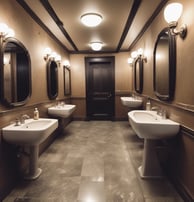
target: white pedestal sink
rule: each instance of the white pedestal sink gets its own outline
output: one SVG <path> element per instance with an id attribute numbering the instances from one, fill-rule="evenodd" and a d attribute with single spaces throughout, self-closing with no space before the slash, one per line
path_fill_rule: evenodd
<path id="1" fill-rule="evenodd" d="M 48 108 L 48 114 L 52 115 L 53 116 L 64 118 L 66 118 L 70 117 L 75 110 L 76 109 L 76 105 L 66 104 L 64 105 L 59 105 L 51 107 Z"/>
<path id="2" fill-rule="evenodd" d="M 123 105 L 124 106 L 129 107 L 127 108 L 132 108 L 132 109 L 141 107 L 143 103 L 143 101 L 141 97 L 134 97 L 130 96 L 132 97 L 120 97 L 121 101 L 121 102 Z"/>
<path id="3" fill-rule="evenodd" d="M 170 138 L 178 134 L 180 126 L 178 123 L 173 121 L 169 119 L 164 119 L 160 116 L 156 114 L 158 113 L 154 111 L 136 110 L 134 110 L 128 113 L 128 115 L 129 121 L 133 129 L 140 138 L 144 138 L 144 149 L 142 166 L 140 166 L 138 170 L 139 170 L 140 176 L 143 178 L 159 178 L 163 176 L 162 170 L 161 170 L 158 159 L 156 153 L 156 149 L 155 151 L 157 140 Z"/>
<path id="4" fill-rule="evenodd" d="M 38 166 L 39 145 L 41 143 L 58 127 L 58 120 L 56 119 L 49 119 L 41 118 L 37 120 L 31 119 L 26 120 L 24 124 L 17 126 L 14 124 L 9 125 L 6 127 L 2 128 L 2 133 L 3 139 L 9 143 L 22 146 L 29 146 L 30 150 L 29 167 L 28 173 L 23 177 L 26 179 L 33 180 L 39 177 L 42 171 Z"/>

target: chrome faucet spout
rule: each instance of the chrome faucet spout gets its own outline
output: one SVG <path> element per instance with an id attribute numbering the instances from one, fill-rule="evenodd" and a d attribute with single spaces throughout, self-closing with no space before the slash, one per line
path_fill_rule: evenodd
<path id="1" fill-rule="evenodd" d="M 22 115 L 20 120 L 21 124 L 24 124 L 26 119 L 29 119 L 31 117 L 29 115 L 25 114 L 23 115 Z"/>
<path id="2" fill-rule="evenodd" d="M 162 117 L 164 119 L 166 119 L 166 110 L 164 109 L 160 109 L 162 108 L 156 106 L 151 108 L 152 111 L 156 111 L 158 115 Z"/>

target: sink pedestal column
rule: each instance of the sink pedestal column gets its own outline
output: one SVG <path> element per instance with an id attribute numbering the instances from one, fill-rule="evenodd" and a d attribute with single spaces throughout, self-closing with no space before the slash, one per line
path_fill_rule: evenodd
<path id="1" fill-rule="evenodd" d="M 38 163 L 39 149 L 39 145 L 32 145 L 34 146 L 30 146 L 30 151 L 29 164 L 29 168 L 28 172 L 24 177 L 24 179 L 30 180 L 34 180 L 38 178 L 40 175 L 42 171 L 42 169 L 38 168 Z"/>
<path id="2" fill-rule="evenodd" d="M 161 169 L 159 161 L 156 154 L 156 144 L 157 140 L 148 139 L 144 139 L 144 145 L 143 158 L 142 167 L 141 165 L 138 169 L 141 177 L 144 178 L 161 178 L 163 177 L 163 173 Z"/>

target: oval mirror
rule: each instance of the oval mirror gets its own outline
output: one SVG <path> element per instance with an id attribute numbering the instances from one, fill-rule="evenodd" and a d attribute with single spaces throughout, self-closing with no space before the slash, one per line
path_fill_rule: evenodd
<path id="1" fill-rule="evenodd" d="M 134 67 L 134 81 L 135 91 L 139 93 L 142 93 L 143 87 L 143 59 L 140 57 L 139 57 L 135 60 Z"/>
<path id="2" fill-rule="evenodd" d="M 47 63 L 47 85 L 48 97 L 51 99 L 55 99 L 57 97 L 58 93 L 58 68 L 57 63 L 53 60 L 49 60 Z"/>
<path id="3" fill-rule="evenodd" d="M 165 100 L 165 101 L 173 99 L 175 86 L 176 68 L 176 47 L 175 36 L 171 34 L 169 28 L 164 28 L 159 34 L 156 41 L 154 49 L 154 69 L 153 67 L 154 73 L 154 90 L 157 97 L 161 100 Z"/>
<path id="4" fill-rule="evenodd" d="M 1 63 L 1 101 L 5 104 L 11 106 L 19 106 L 24 105 L 27 101 L 31 94 L 31 65 L 30 58 L 29 54 L 27 50 L 21 42 L 14 38 L 7 38 L 3 43 L 3 45 L 1 53 L 2 62 Z"/>
<path id="5" fill-rule="evenodd" d="M 63 69 L 64 67 L 64 95 L 70 95 L 71 93 L 71 80 L 70 69 L 68 67 L 64 66 Z"/>

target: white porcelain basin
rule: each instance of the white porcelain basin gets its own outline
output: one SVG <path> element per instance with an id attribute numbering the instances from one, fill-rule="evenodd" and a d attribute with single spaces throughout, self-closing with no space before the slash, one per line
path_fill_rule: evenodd
<path id="1" fill-rule="evenodd" d="M 155 111 L 138 110 L 134 110 L 130 112 L 129 111 L 128 116 L 129 120 L 132 127 L 136 133 L 140 138 L 151 139 L 163 139 L 172 137 L 176 135 L 179 131 L 180 125 L 176 122 L 173 121 L 169 119 L 164 119 L 160 116 L 156 114 L 158 113 Z"/>
<path id="2" fill-rule="evenodd" d="M 142 98 L 140 97 L 134 97 L 130 96 L 132 97 L 122 97 L 120 98 L 123 105 L 130 108 L 137 108 L 141 106 L 142 106 L 143 102 Z"/>
<path id="3" fill-rule="evenodd" d="M 2 133 L 4 140 L 12 144 L 23 145 L 37 145 L 44 141 L 58 126 L 58 120 L 56 119 L 51 119 L 41 118 L 37 120 L 31 119 L 27 119 L 24 124 L 17 126 L 14 124 L 9 125 L 3 128 L 2 129 Z"/>
<path id="4" fill-rule="evenodd" d="M 48 113 L 51 115 L 59 117 L 66 118 L 70 116 L 75 110 L 76 109 L 76 105 L 66 104 L 62 106 L 61 105 L 59 106 L 55 106 L 48 108 Z"/>
<path id="5" fill-rule="evenodd" d="M 31 119 L 29 119 L 25 120 L 25 123 L 20 125 L 13 124 L 9 125 L 6 127 L 2 128 L 2 135 L 5 141 L 9 142 L 9 143 L 18 145 L 23 146 L 29 146 L 29 169 L 28 167 L 26 174 L 25 172 L 24 178 L 28 180 L 34 180 L 38 178 L 42 172 L 42 168 L 38 168 L 39 144 L 45 140 L 58 126 L 58 120 L 56 119 L 51 119 L 41 118 L 37 120 Z"/>

